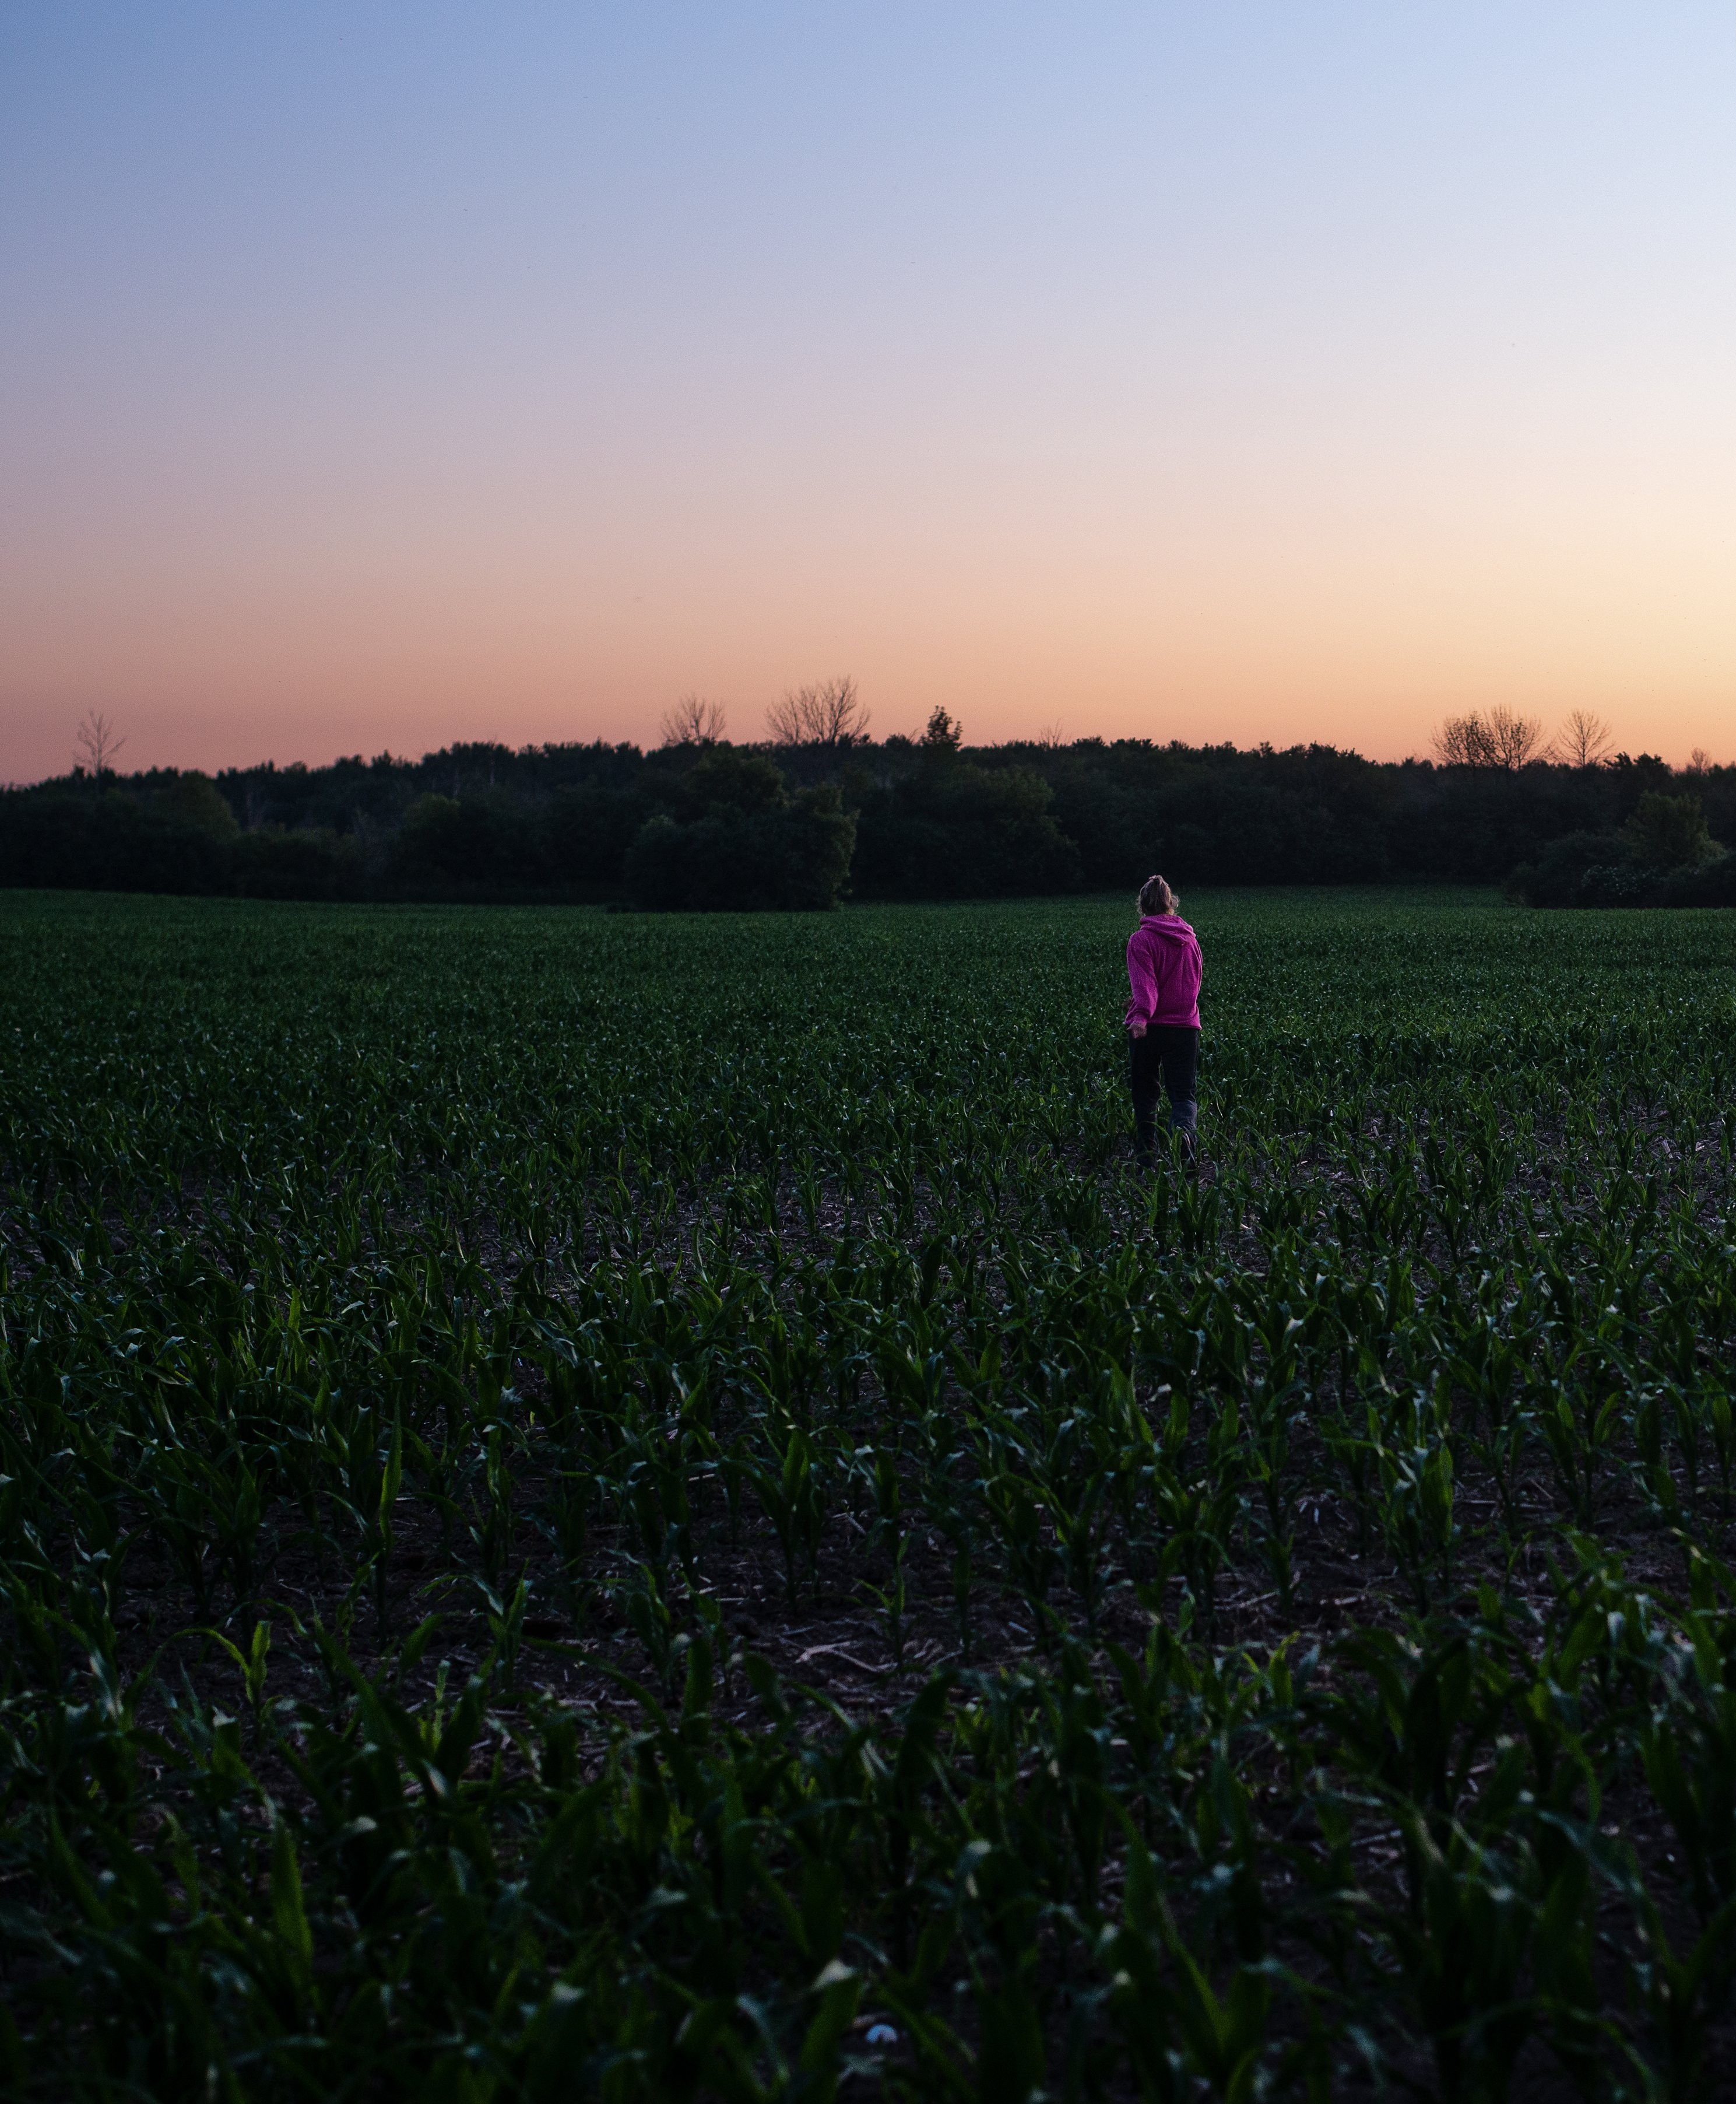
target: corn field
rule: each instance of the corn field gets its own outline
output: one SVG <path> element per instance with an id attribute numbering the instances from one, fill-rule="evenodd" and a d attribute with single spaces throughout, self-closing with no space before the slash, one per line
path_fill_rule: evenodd
<path id="1" fill-rule="evenodd" d="M 945 2100 L 1683 2099 L 1736 2093 L 1736 933 L 1717 913 L 1532 915 L 1467 893 L 1190 898 L 1207 959 L 1199 1176 L 1131 1166 L 1119 1010 L 1128 909 L 1100 902 L 656 920 L 580 910 L 351 909 L 10 894 L 0 909 L 0 2088 L 20 2098 Z"/>

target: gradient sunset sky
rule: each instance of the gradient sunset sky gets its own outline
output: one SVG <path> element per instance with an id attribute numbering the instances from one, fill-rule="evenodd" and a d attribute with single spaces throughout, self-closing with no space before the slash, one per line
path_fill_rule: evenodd
<path id="1" fill-rule="evenodd" d="M 688 691 L 718 698 L 742 739 L 784 687 L 853 672 L 881 733 L 915 730 L 943 702 L 976 742 L 1038 733 L 1351 744 L 1378 758 L 1424 751 L 1444 712 L 1502 702 L 1544 718 L 1596 709 L 1627 750 L 1736 759 L 1736 8 L 1582 0 L 971 6 L 88 4 L 0 9 L 0 781 L 64 771 L 84 711 L 101 707 L 128 737 L 122 764 L 205 766 L 424 750 L 459 738 L 655 740 L 660 712 Z"/>

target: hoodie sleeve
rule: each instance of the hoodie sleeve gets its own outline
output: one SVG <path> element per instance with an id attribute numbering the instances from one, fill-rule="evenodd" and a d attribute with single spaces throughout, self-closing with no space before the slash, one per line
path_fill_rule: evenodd
<path id="1" fill-rule="evenodd" d="M 1137 929 L 1128 943 L 1127 959 L 1130 989 L 1124 1019 L 1128 1026 L 1138 1021 L 1149 1026 L 1156 1005 L 1157 988 L 1148 942 L 1143 938 L 1143 929 Z"/>

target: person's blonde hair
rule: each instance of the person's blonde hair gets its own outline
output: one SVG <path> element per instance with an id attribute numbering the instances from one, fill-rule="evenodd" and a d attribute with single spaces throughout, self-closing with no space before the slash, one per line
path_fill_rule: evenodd
<path id="1" fill-rule="evenodd" d="M 1179 901 L 1166 880 L 1161 875 L 1152 875 L 1145 881 L 1137 895 L 1138 909 L 1142 916 L 1173 913 L 1178 910 Z"/>

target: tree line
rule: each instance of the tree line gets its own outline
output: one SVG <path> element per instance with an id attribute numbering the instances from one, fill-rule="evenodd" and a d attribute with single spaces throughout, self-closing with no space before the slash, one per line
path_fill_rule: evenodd
<path id="1" fill-rule="evenodd" d="M 1498 710 L 1449 720 L 1431 758 L 1381 763 L 1324 744 L 1249 749 L 1142 738 L 1019 741 L 972 747 L 946 711 L 937 708 L 923 737 L 875 739 L 853 682 L 836 680 L 783 697 L 759 742 L 732 744 L 721 708 L 692 697 L 665 717 L 661 745 L 470 743 L 409 758 L 345 758 L 329 764 L 118 773 L 105 723 L 68 775 L 0 794 L 0 884 L 303 898 L 609 900 L 647 907 L 820 907 L 839 901 L 961 898 L 1130 889 L 1155 870 L 1180 885 L 1499 884 L 1534 903 L 1736 903 L 1736 768 L 1612 753 L 1595 717 L 1572 717 L 1549 747 L 1537 724 Z"/>

